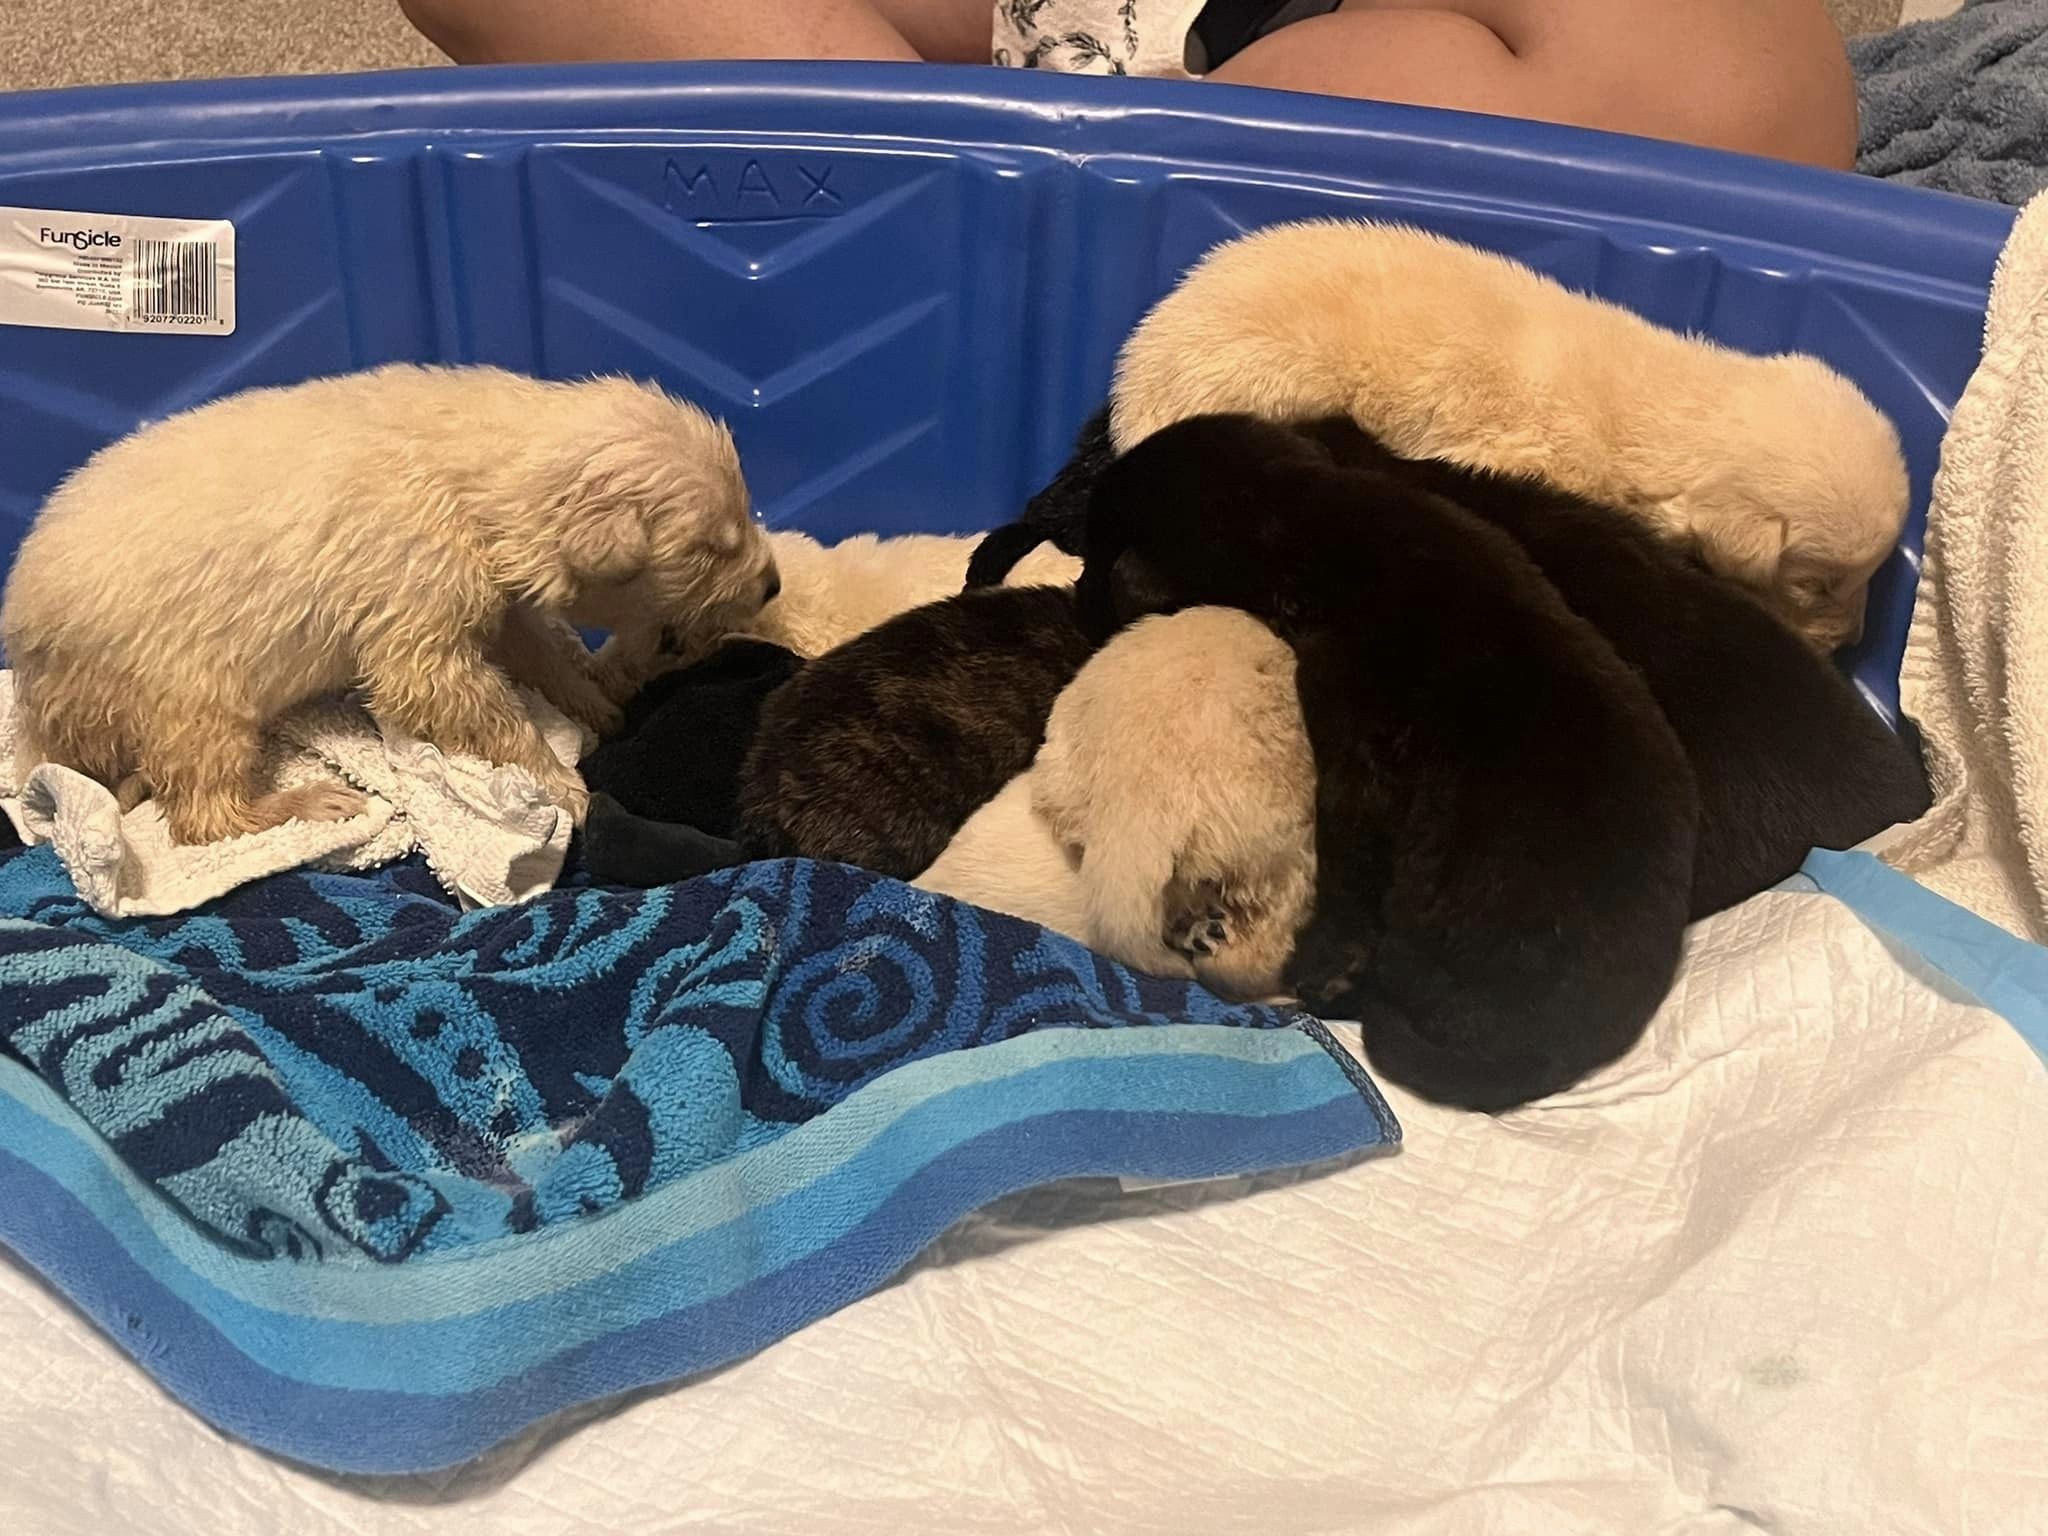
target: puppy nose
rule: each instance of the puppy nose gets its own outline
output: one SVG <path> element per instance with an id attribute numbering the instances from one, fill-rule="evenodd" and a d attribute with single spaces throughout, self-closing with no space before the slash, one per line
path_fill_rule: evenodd
<path id="1" fill-rule="evenodd" d="M 763 604 L 773 602 L 780 594 L 782 587 L 778 570 L 771 566 L 766 577 L 764 591 Z"/>

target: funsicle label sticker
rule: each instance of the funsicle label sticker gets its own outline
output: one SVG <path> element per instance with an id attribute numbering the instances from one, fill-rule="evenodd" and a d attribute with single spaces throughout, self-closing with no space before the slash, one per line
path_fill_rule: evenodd
<path id="1" fill-rule="evenodd" d="M 228 220 L 181 220 L 0 206 L 0 324 L 168 335 L 222 336 L 235 330 L 235 229 Z"/>

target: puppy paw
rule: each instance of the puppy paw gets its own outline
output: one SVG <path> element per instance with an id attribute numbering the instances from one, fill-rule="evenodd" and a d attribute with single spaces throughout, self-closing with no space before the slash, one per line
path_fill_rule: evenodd
<path id="1" fill-rule="evenodd" d="M 368 804 L 368 798 L 362 793 L 338 783 L 310 787 L 299 809 L 300 819 L 312 821 L 335 821 L 346 820 L 363 813 Z"/>
<path id="2" fill-rule="evenodd" d="M 1165 947 L 1192 960 L 1211 956 L 1231 942 L 1230 915 L 1222 906 L 1211 904 L 1170 915 L 1162 935 Z"/>
<path id="3" fill-rule="evenodd" d="M 251 819 L 256 828 L 265 828 L 293 820 L 308 822 L 334 822 L 348 820 L 363 813 L 368 807 L 368 798 L 362 793 L 338 781 L 322 780 L 271 794 L 256 802 Z"/>
<path id="4" fill-rule="evenodd" d="M 548 802 L 567 812 L 577 827 L 583 826 L 589 810 L 590 792 L 577 772 L 548 753 L 539 760 L 523 760 L 519 763 Z"/>
<path id="5" fill-rule="evenodd" d="M 559 806 L 567 812 L 576 827 L 581 828 L 587 821 L 590 804 L 589 792 L 582 784 L 551 787 L 551 796 Z"/>

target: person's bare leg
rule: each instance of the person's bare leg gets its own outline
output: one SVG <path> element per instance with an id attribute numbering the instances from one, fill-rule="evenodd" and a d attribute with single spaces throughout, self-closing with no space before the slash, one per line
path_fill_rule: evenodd
<path id="1" fill-rule="evenodd" d="M 991 28 L 989 0 L 674 0 L 584 0 L 575 6 L 559 0 L 398 0 L 414 26 L 459 63 L 486 63 L 704 59 L 811 59 L 988 62 Z"/>
<path id="2" fill-rule="evenodd" d="M 921 55 L 868 0 L 580 0 L 400 0 L 401 8 L 420 32 L 460 63 L 562 62 L 691 59 L 845 59 L 917 61 Z"/>
<path id="3" fill-rule="evenodd" d="M 1433 5 L 1414 0 L 1347 0 L 1341 11 L 1293 24 L 1251 45 L 1208 76 L 1217 81 L 1445 107 L 1627 132 L 1843 168 L 1853 162 L 1856 125 L 1854 86 L 1840 38 L 1819 0 L 1459 0 Z"/>
<path id="4" fill-rule="evenodd" d="M 872 0 L 875 9 L 904 37 L 919 56 L 927 62 L 990 65 L 993 28 L 991 0 Z"/>

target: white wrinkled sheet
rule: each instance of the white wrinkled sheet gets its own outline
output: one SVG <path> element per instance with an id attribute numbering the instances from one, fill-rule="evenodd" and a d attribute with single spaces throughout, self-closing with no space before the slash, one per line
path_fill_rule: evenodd
<path id="1" fill-rule="evenodd" d="M 1847 910 L 1820 896 L 1778 892 L 1700 929 L 1683 983 L 1638 1052 L 1579 1092 L 1500 1121 L 1436 1111 L 1390 1092 L 1408 1134 L 1399 1156 L 1258 1188 L 1069 1186 L 1014 1199 L 955 1230 L 899 1283 L 731 1370 L 552 1427 L 459 1472 L 417 1481 L 326 1479 L 225 1441 L 182 1410 L 27 1273 L 1 1267 L 0 1528 L 51 1536 L 491 1531 L 577 1536 L 674 1531 L 851 1533 L 1100 1531 L 1494 1533 L 2039 1533 L 2048 1530 L 2048 1074 L 2007 1024 L 1899 965 Z"/>

